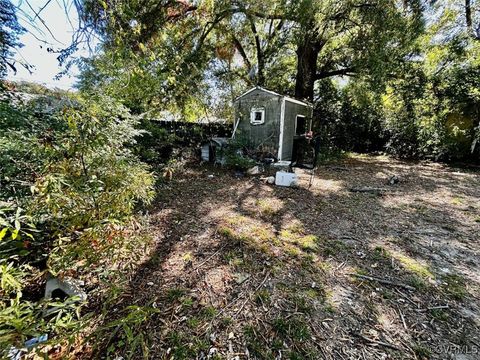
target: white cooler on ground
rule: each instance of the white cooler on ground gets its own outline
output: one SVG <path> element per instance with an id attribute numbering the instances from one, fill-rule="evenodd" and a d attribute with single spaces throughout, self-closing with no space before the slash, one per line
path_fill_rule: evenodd
<path id="1" fill-rule="evenodd" d="M 281 171 L 277 171 L 275 179 L 275 184 L 279 186 L 284 186 L 288 187 L 291 186 L 296 186 L 298 183 L 297 175 L 294 173 L 285 172 Z"/>

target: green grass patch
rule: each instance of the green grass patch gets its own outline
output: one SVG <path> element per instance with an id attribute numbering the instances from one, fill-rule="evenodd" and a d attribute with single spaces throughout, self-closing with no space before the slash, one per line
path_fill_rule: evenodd
<path id="1" fill-rule="evenodd" d="M 415 275 L 411 275 L 408 279 L 408 284 L 412 286 L 416 289 L 420 291 L 423 291 L 427 289 L 428 287 L 428 286 L 423 278 L 420 277 Z"/>
<path id="2" fill-rule="evenodd" d="M 349 248 L 346 244 L 339 240 L 325 240 L 323 244 L 322 250 L 322 254 L 325 256 L 332 256 L 337 255 L 343 252 Z"/>
<path id="3" fill-rule="evenodd" d="M 244 216 L 240 215 L 234 215 L 236 216 L 232 216 L 226 219 L 226 222 L 230 225 L 240 225 L 245 223 L 249 220 Z"/>
<path id="4" fill-rule="evenodd" d="M 316 236 L 312 235 L 307 235 L 297 239 L 297 243 L 303 250 L 308 251 L 314 251 L 318 249 L 318 239 Z"/>
<path id="5" fill-rule="evenodd" d="M 318 250 L 318 238 L 314 235 L 302 235 L 285 229 L 280 232 L 280 240 L 284 242 L 288 242 L 297 245 L 301 250 L 306 251 L 314 251 Z"/>
<path id="6" fill-rule="evenodd" d="M 468 294 L 466 287 L 466 282 L 464 278 L 459 275 L 454 274 L 450 274 L 442 277 L 442 288 L 445 293 L 452 298 L 456 300 L 463 300 Z"/>
<path id="7" fill-rule="evenodd" d="M 202 322 L 201 320 L 194 316 L 195 317 L 188 318 L 186 322 L 188 327 L 192 329 L 197 329 L 195 328 L 199 327 Z"/>
<path id="8" fill-rule="evenodd" d="M 459 197 L 454 197 L 453 199 L 452 197 L 451 203 L 454 205 L 458 206 L 463 204 L 463 199 Z"/>
<path id="9" fill-rule="evenodd" d="M 430 349 L 421 344 L 417 344 L 413 346 L 412 349 L 417 357 L 421 360 L 426 359 L 430 359 L 432 354 Z"/>
<path id="10" fill-rule="evenodd" d="M 260 290 L 255 293 L 255 302 L 258 304 L 269 304 L 270 302 L 270 293 L 268 290 L 264 289 Z"/>
<path id="11" fill-rule="evenodd" d="M 299 221 L 297 220 L 295 220 L 287 226 L 286 229 L 287 230 L 293 233 L 301 234 L 305 233 L 305 229 L 303 224 Z"/>
<path id="12" fill-rule="evenodd" d="M 182 302 L 182 306 L 187 309 L 192 307 L 194 303 L 194 301 L 191 297 L 187 296 L 183 298 L 181 302 Z"/>
<path id="13" fill-rule="evenodd" d="M 213 319 L 216 315 L 217 314 L 217 310 L 214 307 L 210 306 L 206 306 L 208 307 L 204 307 L 200 312 L 200 315 L 202 319 L 209 320 Z"/>
<path id="14" fill-rule="evenodd" d="M 449 316 L 448 312 L 443 309 L 431 309 L 430 312 L 431 316 L 437 320 L 445 322 L 448 321 L 449 317 Z"/>
<path id="15" fill-rule="evenodd" d="M 390 255 L 388 251 L 382 247 L 380 246 L 376 246 L 374 249 L 372 256 L 373 260 L 377 261 L 381 261 L 387 259 L 389 259 Z"/>
<path id="16" fill-rule="evenodd" d="M 258 199 L 255 204 L 259 209 L 261 214 L 267 216 L 272 216 L 276 215 L 279 211 L 279 210 L 272 206 L 272 204 L 271 199 Z"/>
<path id="17" fill-rule="evenodd" d="M 273 338 L 271 344 L 266 344 L 263 338 L 260 334 L 263 330 L 254 327 L 249 325 L 244 328 L 243 330 L 247 345 L 247 347 L 254 358 L 261 359 L 275 359 L 275 352 L 283 348 L 283 343 L 278 339 Z"/>
<path id="18" fill-rule="evenodd" d="M 175 359 L 179 359 L 183 360 L 195 358 L 200 351 L 207 352 L 209 348 L 209 343 L 205 340 L 185 333 L 181 331 L 172 331 L 167 334 L 166 339 L 167 344 L 169 348 L 171 348 L 170 358 Z"/>
<path id="19" fill-rule="evenodd" d="M 293 294 L 287 298 L 289 299 L 289 300 L 292 304 L 293 308 L 296 312 L 300 312 L 306 314 L 312 314 L 314 309 L 312 304 L 311 303 L 311 298 L 307 298 L 306 296 L 302 296 L 301 294 Z"/>
<path id="20" fill-rule="evenodd" d="M 240 233 L 235 230 L 225 226 L 222 226 L 218 228 L 218 233 L 228 239 L 234 242 L 244 242 L 248 243 L 253 241 L 253 239 L 249 236 L 245 234 Z"/>
<path id="21" fill-rule="evenodd" d="M 179 300 L 186 294 L 186 290 L 182 288 L 173 288 L 168 290 L 167 291 L 166 296 L 169 301 L 169 302 L 173 302 L 177 300 Z"/>
<path id="22" fill-rule="evenodd" d="M 427 265 L 425 265 L 413 258 L 395 251 L 390 253 L 393 258 L 400 262 L 403 267 L 407 270 L 422 278 L 427 278 L 434 279 L 434 276 Z"/>
<path id="23" fill-rule="evenodd" d="M 293 317 L 287 318 L 279 317 L 274 320 L 272 324 L 273 329 L 279 336 L 283 338 L 287 338 L 293 341 L 303 341 L 310 340 L 311 336 L 309 328 L 305 320 L 299 317 Z"/>

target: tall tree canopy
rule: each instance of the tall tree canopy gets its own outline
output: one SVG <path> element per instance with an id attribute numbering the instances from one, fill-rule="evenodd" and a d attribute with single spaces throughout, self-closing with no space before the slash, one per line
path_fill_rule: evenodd
<path id="1" fill-rule="evenodd" d="M 4 77 L 7 71 L 7 67 L 9 67 L 16 72 L 15 61 L 12 56 L 12 51 L 16 48 L 20 47 L 21 45 L 18 40 L 18 36 L 25 31 L 19 24 L 16 14 L 16 10 L 10 0 L 0 0 L 0 78 Z"/>
<path id="2" fill-rule="evenodd" d="M 333 111 L 332 123 L 343 125 L 336 129 L 365 129 L 352 138 L 363 144 L 362 136 L 372 135 L 368 129 L 377 129 L 373 137 L 378 140 L 384 138 L 395 154 L 410 156 L 466 154 L 468 149 L 475 149 L 479 131 L 477 85 L 478 80 L 479 2 L 472 0 L 459 1 L 393 0 L 276 0 L 266 3 L 254 0 L 219 1 L 155 0 L 132 0 L 100 1 L 84 0 L 81 12 L 84 23 L 94 29 L 102 38 L 101 53 L 83 62 L 79 88 L 85 91 L 101 88 L 106 93 L 122 100 L 129 108 L 138 113 L 155 110 L 167 110 L 171 113 L 180 113 L 184 119 L 198 119 L 201 114 L 211 112 L 221 116 L 228 115 L 228 102 L 247 87 L 258 85 L 314 102 L 318 109 L 317 114 L 323 114 L 326 107 L 335 108 L 332 104 L 321 104 L 322 99 L 332 97 L 346 103 L 336 106 L 344 112 Z M 315 116 L 314 123 L 318 129 L 329 117 Z M 346 92 L 342 95 L 322 94 L 324 90 Z M 365 107 L 359 114 L 352 114 L 359 106 Z M 371 141 L 380 147 L 382 141 Z"/>
<path id="3" fill-rule="evenodd" d="M 213 84 L 218 88 L 230 90 L 250 84 L 263 85 L 313 101 L 315 81 L 333 76 L 363 76 L 376 83 L 391 75 L 396 65 L 412 52 L 412 45 L 423 28 L 422 8 L 419 0 L 412 0 L 400 2 L 392 0 L 361 0 L 333 1 L 307 0 L 295 1 L 277 0 L 266 3 L 252 0 L 232 1 L 206 1 L 188 2 L 184 0 L 155 1 L 151 0 L 94 1 L 86 0 L 83 9 L 84 21 L 93 26 L 103 38 L 103 51 L 99 56 L 84 63 L 84 71 L 79 87 L 84 89 L 101 86 L 124 97 L 127 103 L 152 105 L 169 102 L 184 108 Z"/>
<path id="4" fill-rule="evenodd" d="M 415 42 L 416 56 L 405 58 L 397 69 L 396 74 L 386 81 L 386 87 L 378 89 L 368 88 L 362 78 L 355 78 L 342 90 L 327 80 L 322 82 L 315 101 L 325 139 L 331 139 L 344 149 L 362 151 L 387 149 L 391 153 L 404 157 L 432 158 L 437 160 L 480 159 L 480 96 L 478 84 L 480 77 L 480 43 L 478 35 L 480 7 L 480 1 L 432 1 L 425 8 L 426 28 Z"/>

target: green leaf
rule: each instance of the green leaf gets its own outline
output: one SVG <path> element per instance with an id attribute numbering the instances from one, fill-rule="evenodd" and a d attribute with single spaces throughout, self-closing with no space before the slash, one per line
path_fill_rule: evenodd
<path id="1" fill-rule="evenodd" d="M 8 228 L 3 228 L 0 232 L 0 240 L 1 240 L 5 237 L 6 233 L 8 230 Z"/>

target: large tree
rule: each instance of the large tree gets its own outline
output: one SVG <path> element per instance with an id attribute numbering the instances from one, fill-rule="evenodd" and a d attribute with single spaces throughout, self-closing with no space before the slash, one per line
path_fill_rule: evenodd
<path id="1" fill-rule="evenodd" d="M 16 14 L 16 9 L 10 0 L 0 0 L 0 78 L 5 76 L 7 72 L 7 67 L 9 67 L 16 72 L 15 64 L 15 60 L 13 57 L 13 50 L 21 46 L 18 40 L 18 36 L 25 31 L 19 24 Z"/>
<path id="2" fill-rule="evenodd" d="M 185 101 L 190 95 L 205 94 L 205 86 L 211 85 L 212 81 L 227 83 L 233 88 L 240 83 L 263 85 L 313 101 L 315 81 L 334 76 L 364 76 L 377 83 L 394 72 L 395 65 L 411 53 L 411 45 L 422 29 L 422 15 L 419 0 L 398 2 L 393 0 L 350 0 L 340 1 L 302 0 L 298 1 L 276 0 L 266 3 L 252 0 L 226 1 L 146 0 L 86 1 L 83 8 L 83 17 L 86 23 L 94 27 L 103 39 L 103 55 L 88 62 L 80 87 L 87 88 L 93 84 L 113 84 L 122 78 L 122 88 L 114 87 L 117 93 L 128 92 L 138 84 L 149 91 L 133 90 L 133 94 L 140 94 L 151 105 L 157 103 L 159 98 Z"/>

